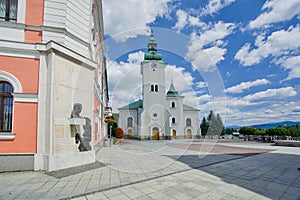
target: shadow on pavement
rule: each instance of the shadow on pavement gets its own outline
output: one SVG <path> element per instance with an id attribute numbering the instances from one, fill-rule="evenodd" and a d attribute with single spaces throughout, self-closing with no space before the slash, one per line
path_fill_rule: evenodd
<path id="1" fill-rule="evenodd" d="M 247 189 L 271 199 L 289 199 L 300 200 L 300 172 L 297 170 L 300 165 L 300 156 L 298 155 L 277 153 L 263 153 L 249 156 L 218 154 L 209 154 L 204 157 L 199 157 L 199 155 L 184 155 L 180 157 L 171 155 L 166 156 L 186 164 L 195 169 L 197 169 L 218 177 L 227 183 L 235 185 Z"/>
<path id="2" fill-rule="evenodd" d="M 73 167 L 65 169 L 58 170 L 44 173 L 57 179 L 63 178 L 66 177 L 77 174 L 91 170 L 103 167 L 106 165 L 100 162 L 96 161 L 96 162 L 84 165 Z"/>

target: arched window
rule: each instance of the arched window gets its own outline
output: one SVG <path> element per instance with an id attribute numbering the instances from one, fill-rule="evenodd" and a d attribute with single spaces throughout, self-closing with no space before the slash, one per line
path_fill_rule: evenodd
<path id="1" fill-rule="evenodd" d="M 12 123 L 13 105 L 13 97 L 12 92 L 13 94 L 13 88 L 11 84 L 5 81 L 0 81 L 0 132 L 11 132 L 12 130 Z"/>
<path id="2" fill-rule="evenodd" d="M 172 124 L 175 124 L 176 122 L 176 120 L 173 116 L 172 120 Z"/>
<path id="3" fill-rule="evenodd" d="M 157 84 L 151 84 L 150 87 L 150 91 L 153 92 L 159 92 L 159 89 Z"/>
<path id="4" fill-rule="evenodd" d="M 132 117 L 128 117 L 127 120 L 127 127 L 133 127 L 133 118 Z"/>
<path id="5" fill-rule="evenodd" d="M 175 102 L 173 100 L 171 103 L 171 108 L 175 108 L 176 106 Z"/>
<path id="6" fill-rule="evenodd" d="M 151 85 L 151 92 L 154 92 L 154 85 Z"/>
<path id="7" fill-rule="evenodd" d="M 192 119 L 188 118 L 186 120 L 186 126 L 191 126 L 191 120 Z"/>

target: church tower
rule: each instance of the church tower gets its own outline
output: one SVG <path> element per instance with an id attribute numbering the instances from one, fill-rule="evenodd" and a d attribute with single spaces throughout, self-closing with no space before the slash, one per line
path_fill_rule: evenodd
<path id="1" fill-rule="evenodd" d="M 153 35 L 153 31 L 151 31 L 150 39 L 148 43 L 148 52 L 144 56 L 144 60 L 141 64 L 142 85 L 143 99 L 143 107 L 144 111 L 142 115 L 142 121 L 143 127 L 141 127 L 142 135 L 149 137 L 153 139 L 158 139 L 166 135 L 167 130 L 166 126 L 167 122 L 167 118 L 165 109 L 166 105 L 166 95 L 165 76 L 165 72 L 166 64 L 162 60 L 162 55 L 157 52 L 157 44 Z"/>
<path id="2" fill-rule="evenodd" d="M 165 80 L 165 75 L 166 65 L 162 59 L 162 55 L 157 52 L 157 44 L 153 35 L 152 30 L 148 44 L 148 50 L 144 55 L 144 59 L 141 63 L 140 70 L 142 77 L 142 90 L 143 98 L 141 99 L 119 108 L 117 109 L 120 111 L 118 123 L 120 127 L 124 127 L 125 131 L 125 137 L 132 138 L 156 140 L 165 139 L 194 138 L 199 137 L 201 133 L 200 132 L 199 119 L 198 121 L 199 110 L 190 106 L 183 104 L 184 96 L 179 95 L 178 91 L 176 90 L 172 81 L 170 88 L 167 93 L 167 90 Z"/>

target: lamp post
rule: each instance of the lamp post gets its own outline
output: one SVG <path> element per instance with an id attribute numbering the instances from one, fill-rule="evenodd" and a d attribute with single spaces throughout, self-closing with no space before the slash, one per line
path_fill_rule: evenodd
<path id="1" fill-rule="evenodd" d="M 112 144 L 111 131 L 112 133 L 112 125 L 110 125 L 110 132 L 109 130 L 110 138 L 110 148 Z"/>
<path id="2" fill-rule="evenodd" d="M 109 130 L 109 136 L 110 146 L 111 148 L 112 139 L 111 141 L 112 133 L 112 125 L 109 123 L 116 123 L 116 120 L 115 120 L 111 118 L 112 116 L 112 108 L 107 106 L 107 108 L 106 106 L 104 111 L 105 121 L 104 119 L 105 123 L 107 123 Z"/>

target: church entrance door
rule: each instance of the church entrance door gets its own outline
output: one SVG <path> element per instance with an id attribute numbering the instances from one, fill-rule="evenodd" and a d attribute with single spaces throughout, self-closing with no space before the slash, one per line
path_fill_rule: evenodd
<path id="1" fill-rule="evenodd" d="M 186 138 L 188 139 L 192 139 L 192 133 L 191 129 L 188 129 L 187 131 Z"/>
<path id="2" fill-rule="evenodd" d="M 159 129 L 156 127 L 155 126 L 152 130 L 152 140 L 159 140 Z"/>
<path id="3" fill-rule="evenodd" d="M 173 130 L 172 133 L 173 138 L 176 139 L 176 130 Z"/>
<path id="4" fill-rule="evenodd" d="M 132 129 L 128 129 L 127 133 L 128 137 L 128 138 L 132 138 L 133 134 L 133 133 Z"/>

